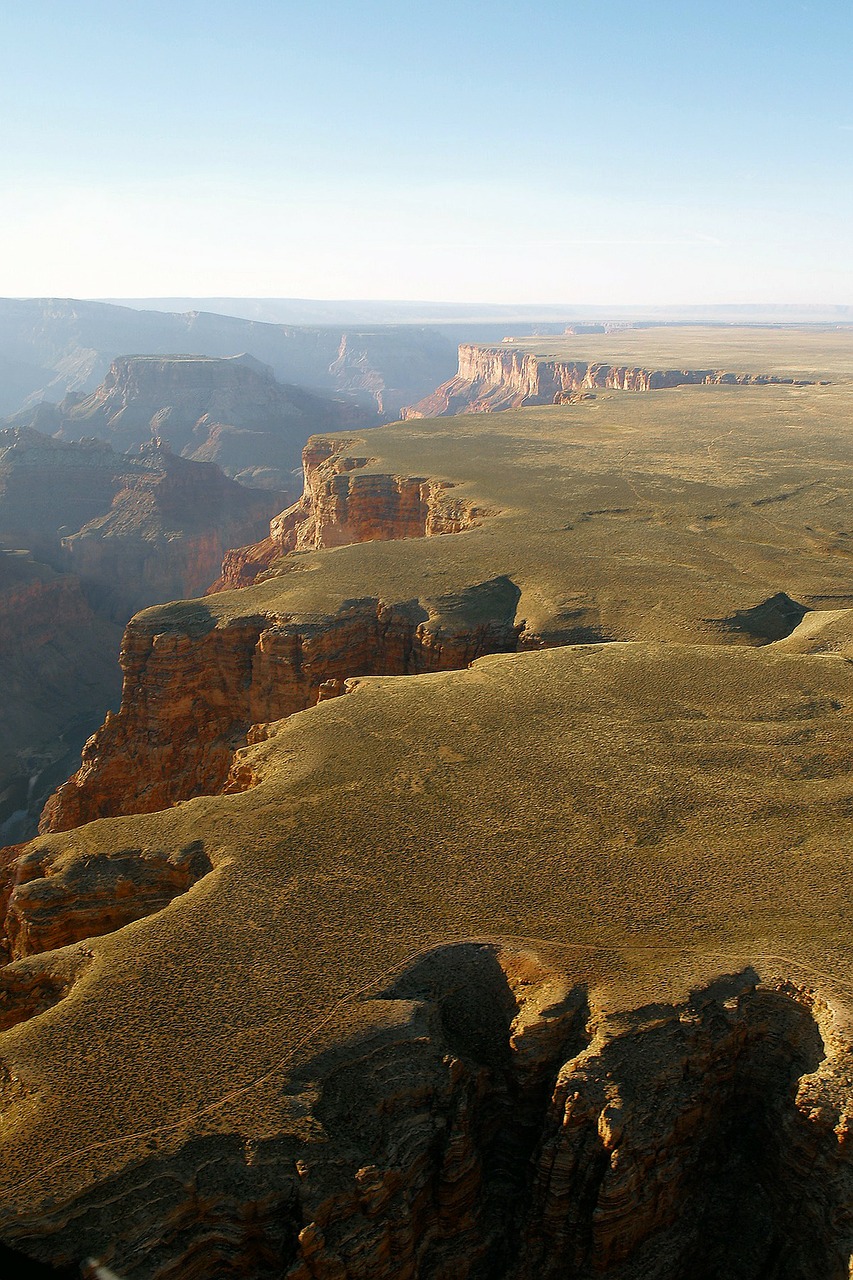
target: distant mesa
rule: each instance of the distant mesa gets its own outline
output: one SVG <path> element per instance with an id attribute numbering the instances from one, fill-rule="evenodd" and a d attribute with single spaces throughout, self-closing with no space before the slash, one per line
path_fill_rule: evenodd
<path id="1" fill-rule="evenodd" d="M 191 356 L 123 356 L 113 361 L 103 382 L 88 396 L 70 392 L 59 405 L 41 404 L 10 419 L 14 425 L 27 425 L 62 439 L 76 441 L 96 435 L 124 452 L 156 439 L 166 442 L 175 453 L 198 462 L 216 462 L 226 474 L 248 486 L 298 493 L 300 456 L 305 439 L 312 431 L 344 428 L 353 417 L 352 409 L 327 398 L 320 398 L 294 386 L 282 386 L 263 363 L 246 354 L 226 359 Z"/>
<path id="2" fill-rule="evenodd" d="M 463 413 L 491 412 L 537 405 L 571 403 L 580 394 L 603 390 L 613 390 L 641 392 L 699 384 L 765 385 L 770 384 L 795 384 L 795 378 L 761 373 L 749 373 L 710 368 L 659 368 L 598 360 L 579 360 L 571 357 L 548 359 L 509 342 L 503 347 L 487 347 L 463 343 L 460 348 L 456 376 L 440 386 L 429 396 L 403 410 L 403 419 L 445 416 Z M 570 334 L 604 332 L 603 327 L 583 326 L 566 331 Z"/>
<path id="3" fill-rule="evenodd" d="M 398 417 L 402 406 L 422 398 L 454 372 L 456 339 L 431 326 L 350 323 L 336 318 L 312 326 L 263 322 L 197 309 L 179 313 L 137 309 L 98 302 L 69 299 L 0 299 L 0 416 L 45 401 L 55 404 L 69 392 L 88 396 L 105 377 L 112 361 L 124 353 L 147 353 L 164 357 L 179 351 L 220 358 L 244 352 L 269 369 L 280 383 L 299 386 L 317 397 L 342 401 L 355 415 L 354 426 Z M 328 424 L 318 421 L 312 429 L 324 429 Z"/>

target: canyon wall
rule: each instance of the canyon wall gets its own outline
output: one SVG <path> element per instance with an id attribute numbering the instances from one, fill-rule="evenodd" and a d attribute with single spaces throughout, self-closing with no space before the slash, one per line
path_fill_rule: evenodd
<path id="1" fill-rule="evenodd" d="M 248 355 L 219 359 L 197 356 L 123 356 L 113 361 L 102 383 L 89 396 L 69 395 L 57 406 L 40 405 L 32 415 L 55 435 L 69 441 L 95 435 L 122 450 L 134 450 L 156 437 L 166 438 L 174 452 L 197 462 L 216 462 L 226 474 L 249 486 L 283 491 L 291 498 L 299 488 L 295 480 L 303 444 L 312 432 L 341 429 L 364 420 L 364 413 L 330 398 L 313 395 L 299 387 L 277 382 L 269 368 Z"/>
<path id="2" fill-rule="evenodd" d="M 370 459 L 352 454 L 346 441 L 313 437 L 303 451 L 304 489 L 299 501 L 271 521 L 268 538 L 258 543 L 228 551 L 223 560 L 220 577 L 210 591 L 228 590 L 247 585 L 285 553 L 378 540 L 384 541 L 459 532 L 477 526 L 489 511 L 453 493 L 454 486 L 446 481 L 419 477 L 369 473 L 358 474 Z"/>
<path id="3" fill-rule="evenodd" d="M 428 397 L 402 410 L 403 419 L 446 416 L 467 412 L 489 412 L 532 405 L 561 404 L 575 396 L 602 390 L 645 391 L 689 385 L 709 384 L 764 385 L 776 383 L 794 383 L 795 379 L 763 374 L 738 373 L 715 369 L 658 369 L 598 362 L 590 363 L 572 360 L 546 359 L 513 347 L 485 347 L 463 343 L 459 348 L 457 374 Z"/>
<path id="4" fill-rule="evenodd" d="M 226 784 L 235 749 L 245 742 L 249 726 L 281 719 L 343 689 L 347 678 L 375 674 L 412 674 L 464 667 L 485 653 L 514 651 L 523 625 L 514 620 L 520 591 L 507 577 L 472 585 L 461 596 L 409 602 L 370 598 L 350 602 L 318 621 L 264 613 L 217 624 L 203 606 L 187 606 L 191 626 L 181 626 L 181 605 L 160 619 L 148 615 L 132 620 L 126 629 L 120 657 L 123 675 L 122 706 L 85 745 L 80 769 L 46 804 L 40 830 L 64 830 L 99 817 L 158 810 L 193 795 L 218 793 Z M 358 473 L 368 460 L 350 456 L 345 442 L 314 438 L 304 450 L 305 487 L 301 500 L 272 521 L 268 539 L 226 555 L 217 589 L 246 585 L 274 560 L 290 551 L 455 532 L 479 523 L 485 512 L 472 503 L 454 496 L 448 481 Z"/>
<path id="5" fill-rule="evenodd" d="M 282 1276 L 289 1280 L 550 1280 L 606 1276 L 611 1280 L 844 1280 L 853 1248 L 849 1051 L 826 1005 L 807 987 L 747 969 L 696 987 L 685 1001 L 609 1012 L 591 1003 L 587 989 L 533 953 L 482 943 L 463 943 L 427 952 L 373 999 L 377 1028 L 301 1065 L 282 1104 L 282 1131 L 245 1146 L 237 1132 L 191 1138 L 175 1154 L 147 1154 L 73 1205 L 47 1201 L 35 1231 L 19 1222 L 11 1242 L 58 1265 L 90 1255 L 127 1280 L 210 1280 L 219 1275 Z"/>
<path id="6" fill-rule="evenodd" d="M 250 726 L 277 720 L 343 691 L 347 678 L 375 674 L 414 674 L 465 667 L 482 654 L 514 651 L 521 627 L 515 620 L 519 591 L 505 577 L 473 586 L 460 598 L 389 603 L 377 598 L 349 602 L 336 613 L 314 622 L 275 615 L 244 617 L 203 631 L 174 624 L 167 630 L 148 613 L 131 621 L 126 630 L 121 655 L 123 686 L 121 707 L 85 745 L 80 769 L 46 804 L 41 825 L 43 831 L 66 830 L 99 817 L 163 809 L 183 798 L 219 792 L 227 784 L 235 750 L 245 743 Z M 231 781 L 232 789 L 242 789 L 250 780 L 239 770 Z M 472 624 L 472 612 L 485 620 Z"/>
<path id="7" fill-rule="evenodd" d="M 0 551 L 0 701 L 4 710 L 0 724 L 0 845 L 35 832 L 35 819 L 45 798 L 75 766 L 81 746 L 120 693 L 120 677 L 116 659 L 122 630 L 93 611 L 76 576 L 54 571 L 26 551 Z"/>
<path id="8" fill-rule="evenodd" d="M 282 500 L 282 494 L 245 488 L 224 475 L 217 465 L 194 462 L 179 457 L 157 439 L 142 447 L 134 457 L 108 510 L 61 540 L 64 557 L 100 610 L 122 622 L 140 609 L 156 603 L 192 597 L 203 592 L 217 572 L 226 549 L 243 540 L 248 532 L 260 533 Z"/>

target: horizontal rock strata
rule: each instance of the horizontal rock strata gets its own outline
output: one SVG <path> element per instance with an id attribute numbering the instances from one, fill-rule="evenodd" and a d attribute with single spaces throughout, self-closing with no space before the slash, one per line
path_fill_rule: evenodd
<path id="1" fill-rule="evenodd" d="M 429 601 L 389 602 L 374 598 L 349 602 L 334 615 L 312 621 L 273 616 L 242 617 L 198 635 L 177 626 L 168 631 L 154 630 L 146 614 L 132 621 L 126 630 L 121 657 L 124 679 L 121 707 L 85 745 L 81 769 L 48 800 L 42 819 L 42 831 L 66 830 L 98 817 L 159 810 L 189 796 L 219 792 L 227 781 L 234 753 L 253 724 L 277 720 L 312 705 L 352 676 L 377 674 L 414 674 L 460 668 L 487 653 L 514 651 L 522 625 L 514 619 L 520 592 L 508 578 L 500 578 L 476 586 L 461 595 Z"/>
<path id="2" fill-rule="evenodd" d="M 796 380 L 765 374 L 739 373 L 716 369 L 657 369 L 600 362 L 546 359 L 512 347 L 484 347 L 464 343 L 459 349 L 458 374 L 425 399 L 403 410 L 403 419 L 446 416 L 466 412 L 490 412 L 533 405 L 560 404 L 579 394 L 602 390 L 645 391 L 699 384 L 765 385 L 782 383 L 793 384 Z"/>
<path id="3" fill-rule="evenodd" d="M 612 1012 L 590 1010 L 585 991 L 531 953 L 469 942 L 436 950 L 413 964 L 373 1003 L 387 1011 L 382 1029 L 304 1065 L 294 1083 L 302 1110 L 301 1129 L 262 1139 L 248 1153 L 237 1134 L 194 1138 L 170 1156 L 154 1153 L 73 1205 L 52 1204 L 33 1234 L 19 1223 L 12 1244 L 58 1264 L 91 1255 L 128 1280 L 210 1280 L 224 1274 L 304 1280 L 527 1280 L 571 1276 L 581 1280 L 675 1280 L 680 1276 L 824 1280 L 845 1274 L 853 1245 L 849 1054 L 826 1008 L 809 989 L 747 969 L 694 990 L 687 1001 Z"/>
<path id="4" fill-rule="evenodd" d="M 370 460 L 352 455 L 348 443 L 314 436 L 303 452 L 304 491 L 299 501 L 271 521 L 269 537 L 259 543 L 229 551 L 224 558 L 220 577 L 211 591 L 232 589 L 248 585 L 283 555 L 291 551 L 455 533 L 478 525 L 488 511 L 453 493 L 454 486 L 445 480 L 360 472 Z"/>
<path id="5" fill-rule="evenodd" d="M 107 857 L 87 858 L 83 852 L 56 860 L 47 849 L 29 845 L 14 861 L 14 885 L 7 899 L 3 931 L 7 956 L 16 959 L 65 946 L 73 942 L 112 931 L 161 909 L 212 868 L 200 841 L 170 856 L 157 850 L 125 849 Z"/>

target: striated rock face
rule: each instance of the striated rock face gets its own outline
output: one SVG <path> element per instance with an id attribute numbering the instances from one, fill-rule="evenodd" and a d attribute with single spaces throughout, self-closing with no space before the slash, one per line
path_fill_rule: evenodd
<path id="1" fill-rule="evenodd" d="M 220 576 L 211 591 L 232 589 L 250 584 L 280 556 L 294 550 L 310 550 L 370 541 L 381 541 L 455 533 L 479 524 L 488 511 L 454 495 L 450 482 L 420 477 L 358 473 L 370 460 L 352 455 L 349 442 L 313 437 L 303 451 L 304 490 L 299 501 L 271 521 L 269 537 L 256 544 L 231 550 L 224 557 Z"/>
<path id="2" fill-rule="evenodd" d="M 132 621 L 126 630 L 121 657 L 124 679 L 121 707 L 85 745 L 81 769 L 47 802 L 40 829 L 66 830 L 98 817 L 158 810 L 195 795 L 219 792 L 227 781 L 234 753 L 252 724 L 277 720 L 314 704 L 351 677 L 375 674 L 413 674 L 465 667 L 482 654 L 514 651 L 522 625 L 514 620 L 520 592 L 508 578 L 499 578 L 473 587 L 460 595 L 426 601 L 386 602 L 376 598 L 348 602 L 335 615 L 312 621 L 273 616 L 241 618 L 199 634 L 191 628 L 157 632 L 144 614 Z M 238 773 L 232 781 L 237 790 L 243 786 Z"/>
<path id="3" fill-rule="evenodd" d="M 126 849 L 107 856 L 87 857 L 83 851 L 58 857 L 45 848 L 30 844 L 13 861 L 14 882 L 6 900 L 2 943 L 7 957 L 13 960 L 63 947 L 78 940 L 107 933 L 163 908 L 212 868 L 201 842 L 196 842 L 171 855 L 158 850 Z"/>
<path id="4" fill-rule="evenodd" d="M 422 601 L 355 600 L 318 622 L 273 615 L 239 618 L 220 628 L 203 624 L 199 635 L 196 614 L 185 632 L 178 625 L 158 634 L 147 620 L 136 619 L 127 629 L 122 650 L 123 704 L 86 745 L 80 770 L 48 801 L 40 829 L 65 830 L 97 817 L 157 810 L 194 795 L 216 793 L 227 783 L 234 753 L 252 724 L 276 720 L 303 709 L 341 689 L 348 678 L 374 674 L 410 674 L 463 667 L 485 653 L 514 651 L 523 625 L 514 621 L 519 591 L 507 577 L 475 585 L 461 595 Z M 368 460 L 351 456 L 345 443 L 315 437 L 304 450 L 305 489 L 301 500 L 271 522 L 269 539 L 228 554 L 215 589 L 246 585 L 287 551 L 456 532 L 475 525 L 487 512 L 454 495 L 448 481 L 358 473 Z M 229 782 L 234 789 L 245 785 L 245 774 L 239 769 Z"/>
<path id="5" fill-rule="evenodd" d="M 546 360 L 531 353 L 508 347 L 483 347 L 471 344 L 459 346 L 458 371 L 454 378 L 441 386 L 430 396 L 402 411 L 403 419 L 446 416 L 466 412 L 489 412 L 532 405 L 562 404 L 581 393 L 607 389 L 645 391 L 688 385 L 711 384 L 764 385 L 774 383 L 794 383 L 794 379 L 761 374 L 746 374 L 714 369 L 657 369 L 566 360 Z"/>
<path id="6" fill-rule="evenodd" d="M 513 1280 L 602 1274 L 615 1277 L 842 1276 L 851 1247 L 850 1224 L 826 1227 L 852 1188 L 846 1121 L 832 1095 L 832 1082 L 818 1074 L 826 1052 L 820 1029 L 828 1011 L 817 1008 L 810 992 L 781 981 L 757 990 L 749 971 L 694 994 L 685 1007 L 644 1009 L 601 1029 L 589 1048 L 561 1068 L 535 1157 L 530 1203 Z"/>
<path id="7" fill-rule="evenodd" d="M 608 1014 L 590 1009 L 586 990 L 534 954 L 483 943 L 465 943 L 429 951 L 372 1001 L 378 1029 L 304 1063 L 281 1105 L 299 1109 L 299 1125 L 244 1146 L 236 1132 L 192 1138 L 172 1154 L 151 1154 L 71 1206 L 51 1202 L 33 1234 L 17 1229 L 14 1245 L 59 1264 L 90 1255 L 129 1280 L 210 1280 L 219 1275 L 284 1276 L 288 1280 L 522 1280 L 607 1277 L 611 1280 L 713 1280 L 843 1280 L 852 1249 L 849 1047 L 840 1040 L 828 1009 L 807 988 L 745 970 L 696 989 L 684 1003 L 659 1003 Z"/>
<path id="8" fill-rule="evenodd" d="M 15 546 L 27 548 L 38 555 L 53 558 L 57 557 L 62 534 L 73 532 L 108 511 L 116 495 L 129 480 L 134 470 L 134 462 L 114 452 L 109 445 L 94 439 L 82 440 L 74 444 L 57 441 L 40 431 L 27 427 L 0 428 L 0 533 Z"/>

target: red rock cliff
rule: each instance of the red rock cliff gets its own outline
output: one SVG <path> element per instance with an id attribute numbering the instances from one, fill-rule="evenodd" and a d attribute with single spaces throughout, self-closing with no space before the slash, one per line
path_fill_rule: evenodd
<path id="1" fill-rule="evenodd" d="M 376 674 L 413 674 L 464 667 L 485 653 L 514 651 L 521 626 L 514 621 L 519 591 L 508 578 L 499 578 L 473 587 L 460 596 L 432 601 L 387 602 L 374 598 L 347 603 L 337 614 L 312 621 L 272 615 L 246 617 L 198 632 L 151 612 L 131 621 L 125 633 L 121 658 L 124 677 L 121 707 L 86 744 L 80 770 L 47 801 L 40 830 L 65 830 L 100 817 L 162 809 L 181 799 L 220 791 L 226 783 L 236 747 L 244 743 L 250 725 L 283 718 L 339 691 L 349 677 Z M 486 621 L 471 623 L 472 612 Z"/>
<path id="2" fill-rule="evenodd" d="M 221 576 L 210 591 L 227 590 L 248 585 L 277 559 L 288 551 L 317 549 L 375 540 L 383 541 L 459 532 L 477 525 L 488 512 L 469 501 L 455 495 L 450 482 L 421 477 L 360 473 L 369 460 L 351 453 L 351 442 L 312 436 L 303 453 L 304 491 L 299 501 L 271 521 L 269 537 L 258 543 L 229 551 L 223 559 Z"/>
<path id="3" fill-rule="evenodd" d="M 762 374 L 750 374 L 711 369 L 656 369 L 599 362 L 591 363 L 568 360 L 549 360 L 513 347 L 482 347 L 471 343 L 459 346 L 459 360 L 457 375 L 423 400 L 403 410 L 403 419 L 445 416 L 466 412 L 488 412 L 534 405 L 560 403 L 564 398 L 580 393 L 607 389 L 643 391 L 697 384 L 746 384 L 790 383 L 794 380 Z"/>
<path id="4" fill-rule="evenodd" d="M 253 1144 L 249 1160 L 238 1132 L 189 1139 L 177 1155 L 153 1152 L 133 1168 L 70 1204 L 48 1202 L 23 1243 L 51 1262 L 93 1254 L 133 1280 L 263 1274 L 272 1259 L 285 1280 L 521 1280 L 670 1280 L 688 1276 L 825 1280 L 846 1275 L 853 1239 L 850 1217 L 851 1111 L 848 1046 L 837 1041 L 830 1012 L 807 988 L 747 970 L 701 987 L 682 1004 L 656 1003 L 607 1015 L 590 1008 L 584 990 L 528 954 L 469 943 L 428 952 L 376 998 L 389 1011 L 371 1036 L 303 1067 L 301 1103 L 309 1112 L 298 1134 L 270 1134 Z M 204 1196 L 187 1169 L 205 1171 Z"/>

